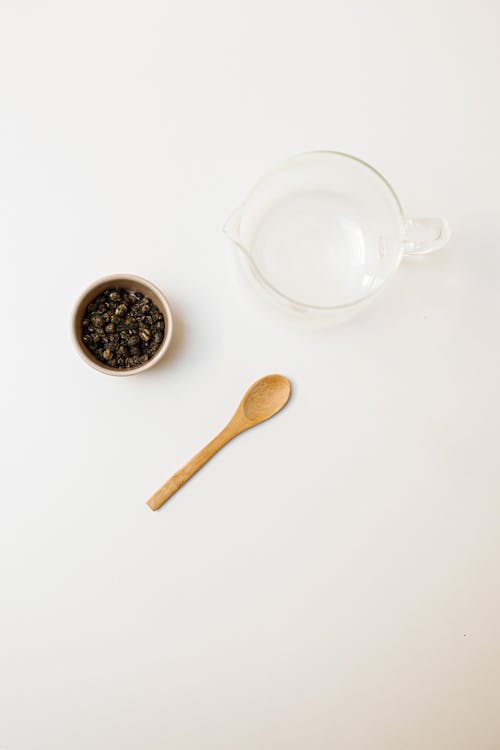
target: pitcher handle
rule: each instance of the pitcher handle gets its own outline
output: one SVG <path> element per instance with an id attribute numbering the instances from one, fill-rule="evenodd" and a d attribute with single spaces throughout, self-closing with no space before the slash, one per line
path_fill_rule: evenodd
<path id="1" fill-rule="evenodd" d="M 445 219 L 439 218 L 424 218 L 420 219 L 407 219 L 405 223 L 405 228 L 402 245 L 404 255 L 414 255 L 430 253 L 443 247 L 448 241 L 451 235 L 451 231 L 448 223 Z"/>

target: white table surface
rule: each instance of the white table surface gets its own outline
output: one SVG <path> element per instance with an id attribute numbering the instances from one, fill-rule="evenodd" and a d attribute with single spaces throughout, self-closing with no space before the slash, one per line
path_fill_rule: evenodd
<path id="1" fill-rule="evenodd" d="M 341 750 L 497 750 L 500 746 L 500 463 L 499 458 L 500 382 L 499 5 L 491 0 L 304 2 L 218 0 L 208 3 L 103 0 L 78 3 L 3 0 L 0 6 L 0 242 L 2 281 L 0 576 L 0 750 Z M 372 162 L 395 185 L 409 216 L 446 215 L 455 233 L 445 252 L 403 264 L 388 288 L 366 310 L 339 328 L 304 332 L 275 319 L 257 301 L 240 295 L 220 226 L 257 177 L 281 158 L 316 147 L 345 150 Z M 165 364 L 141 376 L 121 379 L 102 376 L 85 365 L 74 352 L 68 331 L 71 306 L 84 285 L 113 271 L 143 274 L 165 289 L 175 312 L 175 339 Z M 283 414 L 230 444 L 156 515 L 143 504 L 151 492 L 223 425 L 251 381 L 274 370 L 293 379 L 294 397 Z"/>

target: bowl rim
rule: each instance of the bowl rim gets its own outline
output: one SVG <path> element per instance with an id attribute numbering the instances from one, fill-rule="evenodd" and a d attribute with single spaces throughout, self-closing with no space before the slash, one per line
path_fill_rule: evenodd
<path id="1" fill-rule="evenodd" d="M 122 377 L 132 376 L 143 372 L 156 365 L 164 356 L 171 342 L 173 330 L 173 318 L 170 305 L 164 293 L 154 284 L 146 278 L 134 274 L 118 273 L 100 277 L 87 286 L 78 297 L 73 307 L 71 318 L 71 335 L 76 350 L 82 359 L 94 369 L 107 375 Z M 151 290 L 160 302 L 163 309 L 161 311 L 166 319 L 166 331 L 161 346 L 154 356 L 147 362 L 135 368 L 123 369 L 118 369 L 107 367 L 94 358 L 81 341 L 79 335 L 77 320 L 83 302 L 95 289 L 103 284 L 115 285 L 120 286 L 120 281 L 122 286 L 137 283 Z"/>

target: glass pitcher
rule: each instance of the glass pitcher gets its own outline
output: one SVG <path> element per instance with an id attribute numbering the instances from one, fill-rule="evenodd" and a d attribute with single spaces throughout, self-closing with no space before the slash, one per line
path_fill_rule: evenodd
<path id="1" fill-rule="evenodd" d="M 286 161 L 260 179 L 226 223 L 224 230 L 234 243 L 251 275 L 274 299 L 289 310 L 302 315 L 318 313 L 324 316 L 355 307 L 378 292 L 397 269 L 403 256 L 428 253 L 442 247 L 449 239 L 450 231 L 446 220 L 437 218 L 415 219 L 406 218 L 397 195 L 389 183 L 378 171 L 362 160 L 341 152 L 319 151 L 301 154 Z"/>

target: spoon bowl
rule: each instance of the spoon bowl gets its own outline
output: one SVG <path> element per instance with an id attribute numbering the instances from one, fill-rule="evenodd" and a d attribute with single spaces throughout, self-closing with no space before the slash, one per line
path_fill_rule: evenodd
<path id="1" fill-rule="evenodd" d="M 241 409 L 246 419 L 250 422 L 252 426 L 273 416 L 284 407 L 290 397 L 291 389 L 290 381 L 285 377 L 281 375 L 270 375 L 262 378 L 252 385 L 248 390 L 244 396 L 236 414 L 238 415 Z"/>

